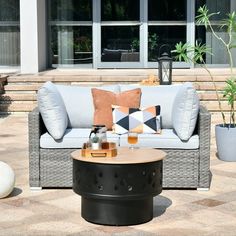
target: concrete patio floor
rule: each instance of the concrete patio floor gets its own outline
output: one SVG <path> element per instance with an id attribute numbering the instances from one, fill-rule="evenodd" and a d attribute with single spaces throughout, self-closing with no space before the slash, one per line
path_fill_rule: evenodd
<path id="1" fill-rule="evenodd" d="M 8 198 L 0 199 L 0 236 L 7 235 L 11 236 L 18 235 L 84 235 L 128 235 L 189 236 L 202 236 L 206 235 L 219 236 L 236 236 L 236 163 L 229 163 L 218 160 L 215 154 L 216 148 L 215 149 L 214 131 L 212 136 L 211 155 L 211 163 L 212 179 L 210 191 L 182 190 L 164 190 L 161 195 L 154 199 L 154 216 L 153 220 L 147 223 L 139 225 L 126 227 L 118 227 L 100 226 L 86 222 L 81 216 L 80 197 L 73 193 L 72 189 L 56 189 L 37 191 L 30 191 L 28 180 L 28 159 L 27 115 L 16 116 L 12 115 L 5 118 L 0 118 L 0 160 L 5 162 L 12 166 L 16 174 L 16 183 L 14 191 Z M 218 119 L 213 117 L 214 124 Z"/>

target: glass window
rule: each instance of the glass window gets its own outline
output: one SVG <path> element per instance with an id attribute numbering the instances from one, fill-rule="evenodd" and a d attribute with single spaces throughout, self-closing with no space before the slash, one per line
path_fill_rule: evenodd
<path id="1" fill-rule="evenodd" d="M 20 63 L 20 39 L 19 8 L 19 0 L 0 0 L 0 66 L 18 66 Z"/>
<path id="2" fill-rule="evenodd" d="M 159 50 L 161 46 L 166 45 L 172 50 L 175 49 L 176 42 L 177 43 L 181 41 L 184 43 L 186 42 L 186 26 L 149 26 L 148 31 L 148 60 L 151 61 L 156 61 L 159 56 Z"/>
<path id="3" fill-rule="evenodd" d="M 120 62 L 135 61 L 139 61 L 139 27 L 137 26 L 103 26 L 101 35 L 102 49 L 101 61 L 104 62 L 115 62 L 113 61 Z"/>
<path id="4" fill-rule="evenodd" d="M 218 15 L 213 16 L 211 19 L 215 21 L 216 20 L 221 20 L 225 18 L 226 16 L 230 11 L 230 4 L 231 0 L 196 0 L 196 15 L 198 15 L 198 11 L 199 7 L 206 5 L 210 12 L 213 13 L 211 12 L 217 13 L 215 12 L 220 12 L 220 14 Z"/>
<path id="5" fill-rule="evenodd" d="M 92 0 L 50 0 L 50 10 L 51 8 L 50 15 L 50 19 L 53 21 L 91 21 L 92 19 Z"/>
<path id="6" fill-rule="evenodd" d="M 148 3 L 148 20 L 151 21 L 172 21 L 179 20 L 183 21 L 186 20 L 186 16 L 187 0 L 174 0 L 176 1 L 170 0 L 149 0 Z"/>
<path id="7" fill-rule="evenodd" d="M 216 39 L 209 28 L 206 30 L 204 26 L 196 26 L 196 40 L 200 43 L 205 44 L 211 49 L 212 55 L 209 54 L 205 55 L 205 60 L 207 64 L 227 64 L 228 59 L 227 56 L 226 50 L 222 43 L 217 39 Z M 213 28 L 217 34 L 219 36 L 223 39 L 227 41 L 228 37 L 227 33 L 225 29 L 217 26 L 213 26 Z"/>
<path id="8" fill-rule="evenodd" d="M 90 64 L 93 62 L 92 41 L 92 0 L 49 0 L 49 19 L 51 19 L 50 24 L 50 41 L 51 63 L 54 67 L 58 65 L 67 65 L 86 64 Z"/>
<path id="9" fill-rule="evenodd" d="M 207 64 L 226 64 L 228 63 L 227 54 L 224 47 L 221 42 L 217 39 L 216 39 L 209 28 L 207 29 L 203 26 L 196 25 L 195 35 L 196 39 L 199 43 L 205 44 L 208 46 L 207 47 L 211 48 L 212 54 L 212 55 L 207 54 L 205 57 L 205 60 Z M 230 13 L 230 0 L 196 0 L 196 16 L 200 13 L 197 12 L 200 6 L 206 5 L 209 9 L 209 13 L 213 13 L 220 12 L 220 14 L 216 15 L 211 18 L 210 19 L 212 23 L 214 29 L 218 36 L 227 41 L 228 40 L 228 36 L 225 28 L 220 27 L 220 20 L 225 19 L 227 14 Z"/>
<path id="10" fill-rule="evenodd" d="M 51 30 L 51 42 L 52 60 L 52 64 L 81 64 L 92 63 L 92 27 L 81 26 L 81 27 L 76 26 L 70 27 L 72 26 L 53 26 Z"/>
<path id="11" fill-rule="evenodd" d="M 102 0 L 101 3 L 101 20 L 104 21 L 139 21 L 139 0 Z"/>

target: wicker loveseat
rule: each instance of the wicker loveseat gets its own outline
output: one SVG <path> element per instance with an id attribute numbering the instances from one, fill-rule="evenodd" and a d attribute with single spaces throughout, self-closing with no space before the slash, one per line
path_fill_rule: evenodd
<path id="1" fill-rule="evenodd" d="M 163 188 L 191 188 L 196 189 L 209 188 L 210 182 L 210 171 L 209 167 L 210 161 L 210 137 L 211 115 L 203 106 L 200 106 L 196 126 L 193 135 L 197 136 L 199 141 L 197 147 L 191 149 L 158 147 L 160 149 L 166 152 L 167 156 L 163 163 Z M 72 165 L 71 152 L 79 148 L 56 148 L 53 146 L 48 148 L 42 147 L 41 139 L 42 135 L 47 134 L 47 130 L 45 126 L 41 115 L 38 108 L 35 108 L 29 115 L 29 172 L 30 186 L 31 188 L 54 187 L 72 187 Z M 181 143 L 185 146 L 185 141 Z"/>

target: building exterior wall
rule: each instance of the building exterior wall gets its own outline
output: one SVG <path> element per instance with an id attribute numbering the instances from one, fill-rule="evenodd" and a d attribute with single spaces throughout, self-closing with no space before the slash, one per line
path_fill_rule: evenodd
<path id="1" fill-rule="evenodd" d="M 174 45 L 179 40 L 184 40 L 181 33 L 186 27 L 186 41 L 193 45 L 196 39 L 206 43 L 213 48 L 214 56 L 206 56 L 206 63 L 221 67 L 225 65 L 227 61 L 224 51 L 220 45 L 210 32 L 206 32 L 200 27 L 196 27 L 194 20 L 196 8 L 200 5 L 206 3 L 211 11 L 221 10 L 226 13 L 228 9 L 232 11 L 236 9 L 236 5 L 235 0 L 190 0 L 182 0 L 177 3 L 170 0 L 149 1 L 145 0 L 129 1 L 133 4 L 140 3 L 139 8 L 133 6 L 132 11 L 128 12 L 130 15 L 123 22 L 122 19 L 112 19 L 102 11 L 105 3 L 109 4 L 109 0 L 90 0 L 93 7 L 91 13 L 92 17 L 80 18 L 85 11 L 81 11 L 81 16 L 76 17 L 69 10 L 74 8 L 79 9 L 79 4 L 87 1 L 61 0 L 7 0 L 15 4 L 19 1 L 20 5 L 20 19 L 16 18 L 11 23 L 16 25 L 20 23 L 20 30 L 16 30 L 12 32 L 6 32 L 1 30 L 2 24 L 7 24 L 1 17 L 1 12 L 0 10 L 0 53 L 5 57 L 0 57 L 0 66 L 10 66 L 8 67 L 20 66 L 20 73 L 36 73 L 51 67 L 84 68 L 157 68 L 157 56 L 161 45 L 164 44 L 166 35 L 171 35 L 169 39 L 168 44 Z M 107 35 L 111 34 L 110 31 L 114 31 L 113 35 L 119 36 L 115 30 L 120 27 L 120 32 L 124 35 L 130 32 L 130 28 L 138 28 L 138 33 L 133 34 L 133 39 L 129 42 L 117 44 L 117 39 L 113 40 L 112 45 L 109 49 L 108 41 L 104 44 Z M 149 19 L 152 13 L 150 3 L 164 7 L 164 5 L 169 4 L 169 18 L 165 18 L 160 11 L 155 17 Z M 190 68 L 194 65 L 183 63 L 174 62 L 174 68 Z M 52 32 L 55 28 L 56 45 L 57 51 L 53 52 Z M 92 44 L 88 46 L 82 41 L 91 34 L 94 37 L 88 41 Z M 171 10 L 171 5 L 175 6 L 180 15 L 175 17 Z M 140 11 L 138 20 L 132 15 L 136 8 Z M 179 6 L 186 3 L 186 12 L 181 16 L 183 12 Z M 225 32 L 219 32 L 219 36 L 226 37 Z M 78 45 L 74 45 L 76 40 L 80 40 Z M 234 57 L 236 59 L 236 50 L 233 51 Z M 155 40 L 160 44 L 155 47 Z M 123 30 L 128 27 L 128 32 Z M 125 5 L 128 1 L 122 1 Z M 56 13 L 52 18 L 52 12 Z M 158 40 L 158 34 L 162 35 Z M 109 56 L 104 57 L 107 52 Z M 152 57 L 152 49 L 149 48 L 154 48 Z M 118 46 L 114 46 L 115 41 Z M 119 59 L 114 59 L 117 55 Z M 6 40 L 5 44 L 1 43 Z M 170 38 L 176 36 L 176 38 Z"/>
<path id="2" fill-rule="evenodd" d="M 21 0 L 20 3 L 21 20 L 20 21 L 21 31 L 20 29 L 21 35 L 21 73 L 35 73 L 39 71 L 45 70 L 47 66 L 47 52 L 46 47 L 47 49 L 46 32 L 46 0 Z"/>

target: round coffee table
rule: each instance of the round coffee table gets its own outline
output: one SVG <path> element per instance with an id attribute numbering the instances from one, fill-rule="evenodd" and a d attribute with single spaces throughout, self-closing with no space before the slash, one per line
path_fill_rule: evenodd
<path id="1" fill-rule="evenodd" d="M 118 156 L 111 158 L 98 157 L 94 158 L 81 157 L 81 150 L 76 151 L 71 154 L 73 159 L 73 190 L 82 197 L 81 205 L 82 217 L 87 221 L 99 224 L 110 225 L 130 225 L 143 223 L 153 219 L 153 197 L 161 193 L 162 189 L 162 160 L 167 154 L 160 150 L 144 148 L 131 150 L 128 148 L 118 148 Z"/>

